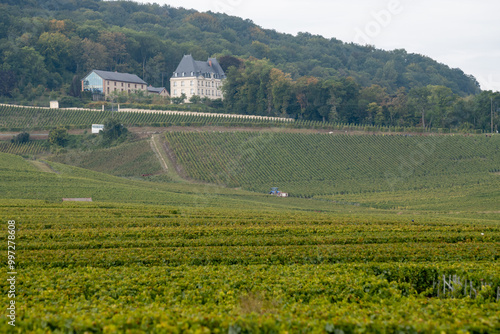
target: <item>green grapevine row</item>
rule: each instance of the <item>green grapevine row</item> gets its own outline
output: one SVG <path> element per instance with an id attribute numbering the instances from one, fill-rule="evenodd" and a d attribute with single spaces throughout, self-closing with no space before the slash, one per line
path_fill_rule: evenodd
<path id="1" fill-rule="evenodd" d="M 33 155 L 48 151 L 47 150 L 46 146 L 42 143 L 38 141 L 31 141 L 27 143 L 0 143 L 0 152 L 21 155 Z"/>
<path id="2" fill-rule="evenodd" d="M 223 209 L 100 203 L 49 203 L 40 201 L 8 200 L 0 202 L 0 216 L 15 218 L 18 228 L 19 280 L 16 329 L 24 333 L 79 332 L 109 333 L 124 332 L 174 333 L 277 332 L 325 333 L 402 332 L 493 332 L 500 327 L 500 315 L 496 293 L 500 285 L 498 268 L 500 228 L 496 222 L 476 220 L 467 222 L 452 219 L 409 222 L 403 217 L 354 216 L 300 211 Z M 440 279 L 444 277 L 461 277 L 475 291 L 473 297 L 458 290 L 450 297 L 442 293 Z M 0 322 L 0 331 L 8 332 L 7 322 Z M 0 302 L 8 303 L 7 294 L 2 294 Z"/>

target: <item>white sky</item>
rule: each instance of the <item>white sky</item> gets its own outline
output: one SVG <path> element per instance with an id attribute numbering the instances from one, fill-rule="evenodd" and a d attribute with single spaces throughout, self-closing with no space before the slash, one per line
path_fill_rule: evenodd
<path id="1" fill-rule="evenodd" d="M 500 91 L 500 1 L 495 0 L 316 0 L 168 0 L 143 0 L 139 2 L 151 2 L 201 11 L 221 12 L 251 20 L 264 28 L 287 33 L 308 32 L 329 38 L 333 37 L 345 42 L 356 42 L 360 44 L 370 44 L 382 49 L 389 50 L 404 48 L 409 52 L 426 55 L 453 68 L 460 68 L 467 74 L 473 74 L 481 85 L 482 89 Z"/>

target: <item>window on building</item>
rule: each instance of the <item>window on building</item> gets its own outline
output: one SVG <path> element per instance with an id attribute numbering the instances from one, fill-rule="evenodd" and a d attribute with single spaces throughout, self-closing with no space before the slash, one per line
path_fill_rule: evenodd
<path id="1" fill-rule="evenodd" d="M 128 88 L 130 88 L 130 82 L 128 85 Z"/>
<path id="2" fill-rule="evenodd" d="M 177 87 L 177 82 L 174 82 L 173 85 L 175 87 Z"/>
<path id="3" fill-rule="evenodd" d="M 116 86 L 116 84 L 118 83 L 114 82 L 114 86 Z"/>
<path id="4" fill-rule="evenodd" d="M 181 91 L 181 94 L 184 94 L 185 92 L 185 90 L 183 88 Z"/>
<path id="5" fill-rule="evenodd" d="M 192 96 L 194 93 L 194 89 L 190 89 L 192 90 L 190 92 Z"/>
<path id="6" fill-rule="evenodd" d="M 83 81 L 84 89 L 85 91 L 100 92 L 104 92 L 104 84 L 105 86 L 104 80 L 100 77 L 94 72 L 91 72 Z"/>
<path id="7" fill-rule="evenodd" d="M 177 95 L 177 91 L 178 90 L 174 89 L 173 94 L 174 96 Z"/>
<path id="8" fill-rule="evenodd" d="M 201 93 L 203 96 L 204 92 L 204 89 L 201 89 Z"/>
<path id="9" fill-rule="evenodd" d="M 135 88 L 137 88 L 137 84 L 135 84 Z"/>
<path id="10" fill-rule="evenodd" d="M 128 89 L 128 94 L 130 94 L 130 89 Z"/>
<path id="11" fill-rule="evenodd" d="M 185 84 L 185 82 L 183 80 L 181 83 L 181 86 L 184 86 Z"/>
<path id="12" fill-rule="evenodd" d="M 191 87 L 192 86 L 194 85 L 194 81 L 192 79 L 190 82 Z"/>
<path id="13" fill-rule="evenodd" d="M 124 85 L 123 81 L 121 84 L 122 88 Z M 123 90 L 122 89 L 122 91 L 123 91 Z"/>

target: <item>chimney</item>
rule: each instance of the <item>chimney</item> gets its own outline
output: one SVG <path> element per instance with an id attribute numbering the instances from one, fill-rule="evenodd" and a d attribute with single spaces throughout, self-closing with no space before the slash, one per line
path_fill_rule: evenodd
<path id="1" fill-rule="evenodd" d="M 212 60 L 209 60 L 209 66 L 212 67 Z"/>

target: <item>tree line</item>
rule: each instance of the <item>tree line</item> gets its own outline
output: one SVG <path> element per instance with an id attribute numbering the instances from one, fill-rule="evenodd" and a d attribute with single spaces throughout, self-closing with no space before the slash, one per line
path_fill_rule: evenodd
<path id="1" fill-rule="evenodd" d="M 408 89 L 401 87 L 395 92 L 391 92 L 385 87 L 375 84 L 363 88 L 353 77 L 334 79 L 323 79 L 307 75 L 294 80 L 290 75 L 272 66 L 269 61 L 256 59 L 243 60 L 232 57 L 222 57 L 221 64 L 227 68 L 227 80 L 223 87 L 225 99 L 224 104 L 227 112 L 238 111 L 243 113 L 270 116 L 279 116 L 310 120 L 385 126 L 419 126 L 423 128 L 459 128 L 463 130 L 475 129 L 490 130 L 492 106 L 494 124 L 499 124 L 498 111 L 500 107 L 500 93 L 484 91 L 479 94 L 463 97 L 456 94 L 448 87 L 437 85 L 430 85 Z"/>
<path id="2" fill-rule="evenodd" d="M 421 121 L 427 126 L 471 126 L 475 128 L 485 128 L 488 93 L 481 93 L 477 82 L 474 78 L 422 55 L 408 53 L 404 50 L 385 51 L 304 33 L 294 36 L 259 27 L 252 22 L 224 14 L 206 13 L 155 4 L 141 4 L 129 1 L 71 0 L 4 0 L 0 5 L 0 102 L 33 104 L 42 99 L 59 99 L 62 107 L 76 106 L 90 101 L 81 96 L 81 78 L 93 69 L 135 73 L 153 86 L 169 86 L 169 79 L 184 54 L 192 54 L 194 58 L 202 60 L 212 56 L 223 59 L 228 77 L 225 93 L 224 110 L 237 113 L 279 115 L 302 119 L 335 121 L 364 124 L 413 125 Z M 418 103 L 426 100 L 426 104 L 419 110 Z M 217 102 L 215 108 L 223 108 Z"/>

